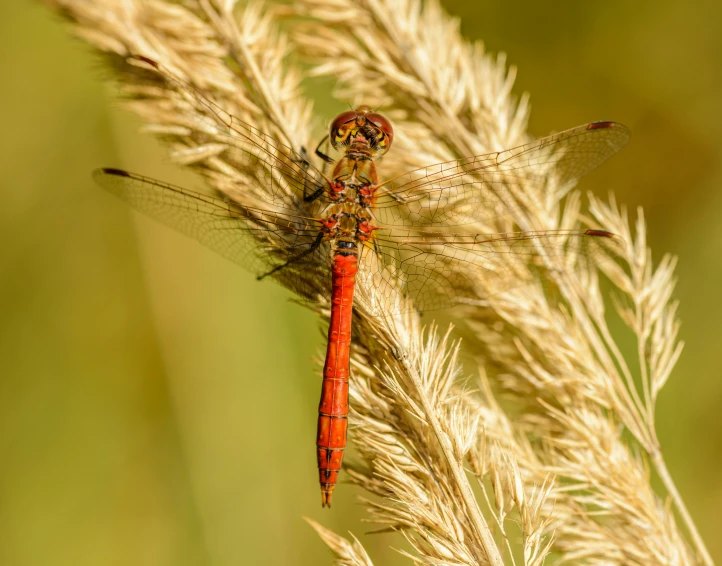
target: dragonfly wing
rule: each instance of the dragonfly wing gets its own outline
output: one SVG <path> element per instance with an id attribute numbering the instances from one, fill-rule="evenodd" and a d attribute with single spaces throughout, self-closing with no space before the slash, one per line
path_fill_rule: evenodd
<path id="1" fill-rule="evenodd" d="M 233 187 L 243 186 L 246 191 L 268 203 L 280 206 L 286 206 L 312 195 L 325 197 L 327 184 L 322 175 L 303 155 L 277 139 L 225 111 L 217 104 L 206 97 L 190 84 L 177 77 L 153 60 L 136 55 L 132 60 L 153 70 L 195 109 L 187 115 L 200 114 L 207 120 L 195 125 L 197 130 L 204 131 L 210 139 L 194 140 L 201 148 L 210 141 L 225 147 L 218 155 L 216 164 L 221 172 L 214 179 L 214 186 L 224 182 L 232 192 Z"/>
<path id="2" fill-rule="evenodd" d="M 328 271 L 327 262 L 322 259 L 329 256 L 327 244 L 317 239 L 321 228 L 319 220 L 301 218 L 288 212 L 249 208 L 122 170 L 105 168 L 94 171 L 93 177 L 99 185 L 128 203 L 137 210 L 195 239 L 234 262 L 261 276 L 277 269 L 271 276 L 306 298 L 317 296 L 319 292 L 317 281 L 326 281 L 323 277 Z"/>
<path id="3" fill-rule="evenodd" d="M 394 226 L 429 226 L 444 225 L 455 226 L 477 222 L 486 223 L 510 215 L 516 208 L 527 207 L 518 197 L 531 182 L 536 189 L 552 174 L 559 186 L 567 186 L 602 163 L 626 144 L 630 135 L 626 126 L 613 122 L 595 122 L 564 131 L 506 151 L 496 152 L 428 166 L 412 171 L 381 185 L 377 198 L 376 215 L 383 224 Z"/>
<path id="4" fill-rule="evenodd" d="M 274 138 L 250 126 L 245 126 L 235 118 L 229 115 L 228 133 L 217 136 L 216 140 L 226 145 L 225 157 L 231 168 L 223 171 L 220 183 L 225 183 L 231 193 L 234 187 L 244 187 L 244 193 L 252 192 L 255 197 L 275 206 L 292 206 L 296 203 L 312 199 L 326 202 L 327 185 L 321 176 L 305 158 L 284 146 Z"/>
<path id="5" fill-rule="evenodd" d="M 521 284 L 535 282 L 541 276 L 548 278 L 551 271 L 572 272 L 582 264 L 597 264 L 605 255 L 614 254 L 621 241 L 617 236 L 602 230 L 556 230 L 494 234 L 414 232 L 395 229 L 380 229 L 375 235 L 376 253 L 370 275 L 383 295 L 389 296 L 383 310 L 394 311 L 396 302 L 393 290 L 399 288 L 398 281 L 402 282 L 402 292 L 413 300 L 415 308 L 422 310 L 433 310 L 480 300 L 502 293 Z"/>

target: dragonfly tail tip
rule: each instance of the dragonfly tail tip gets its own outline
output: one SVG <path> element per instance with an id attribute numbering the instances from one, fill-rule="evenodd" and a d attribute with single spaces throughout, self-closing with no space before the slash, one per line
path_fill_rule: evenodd
<path id="1" fill-rule="evenodd" d="M 322 498 L 322 508 L 328 507 L 329 509 L 331 506 L 332 490 L 333 489 L 329 490 L 326 488 L 322 488 L 321 492 Z"/>

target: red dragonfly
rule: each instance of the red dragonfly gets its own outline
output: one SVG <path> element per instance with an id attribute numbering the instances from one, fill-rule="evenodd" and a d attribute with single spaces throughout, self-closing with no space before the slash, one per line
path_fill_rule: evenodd
<path id="1" fill-rule="evenodd" d="M 330 299 L 331 311 L 319 409 L 316 446 L 323 506 L 330 506 L 346 446 L 352 317 L 357 274 L 374 287 L 382 304 L 377 307 L 385 313 L 398 311 L 399 294 L 411 298 L 418 309 L 448 307 L 474 295 L 467 284 L 472 275 L 511 280 L 516 268 L 551 258 L 562 259 L 570 249 L 587 254 L 591 243 L 615 237 L 602 229 L 520 232 L 485 234 L 445 228 L 496 218 L 520 206 L 510 188 L 542 181 L 539 170 L 551 170 L 559 184 L 572 183 L 624 146 L 629 138 L 628 128 L 610 121 L 590 123 L 511 149 L 424 167 L 381 183 L 375 162 L 389 150 L 395 135 L 390 121 L 366 106 L 340 114 L 330 125 L 328 140 L 342 156 L 336 162 L 317 148 L 316 153 L 333 171 L 328 175 L 312 166 L 304 155 L 226 113 L 148 58 L 135 58 L 159 73 L 170 86 L 191 97 L 213 121 L 225 128 L 222 138 L 227 156 L 245 171 L 237 188 L 260 203 L 258 207 L 209 196 L 117 169 L 103 168 L 93 174 L 98 183 L 139 210 L 187 234 L 257 274 L 259 279 L 273 278 L 308 300 Z"/>

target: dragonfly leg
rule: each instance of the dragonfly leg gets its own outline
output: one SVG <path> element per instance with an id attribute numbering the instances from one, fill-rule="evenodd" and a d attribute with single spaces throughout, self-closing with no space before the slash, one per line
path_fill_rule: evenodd
<path id="1" fill-rule="evenodd" d="M 319 248 L 324 236 L 324 232 L 319 232 L 319 233 L 315 240 L 309 247 L 309 248 L 294 256 L 282 264 L 261 275 L 257 276 L 257 280 L 261 280 L 300 260 L 304 257 L 312 253 Z"/>
<path id="2" fill-rule="evenodd" d="M 315 150 L 315 154 L 323 160 L 327 164 L 333 164 L 334 160 L 329 156 L 325 154 L 321 151 L 321 147 L 323 144 L 328 142 L 329 135 L 327 134 L 320 142 Z"/>
<path id="3" fill-rule="evenodd" d="M 311 202 L 315 200 L 321 196 L 325 191 L 325 188 L 320 188 L 310 194 L 306 194 L 306 186 L 304 181 L 304 202 Z"/>
<path id="4" fill-rule="evenodd" d="M 330 157 L 322 152 L 321 151 L 321 147 L 325 142 L 328 143 L 328 133 L 318 145 L 315 151 L 316 155 L 321 158 L 324 163 L 322 173 L 325 177 L 327 174 L 327 169 L 329 164 L 333 164 L 334 160 Z M 304 180 L 304 202 L 311 202 L 315 200 L 325 192 L 325 188 L 320 188 L 310 194 L 306 194 L 306 183 Z M 308 168 L 308 162 L 304 160 L 304 167 Z M 305 148 L 303 148 L 303 157 L 306 158 Z"/>
<path id="5" fill-rule="evenodd" d="M 304 202 L 311 202 L 318 198 L 324 191 L 324 188 L 318 189 L 309 195 L 308 190 L 308 179 L 306 175 L 304 175 L 303 195 Z M 307 158 L 308 156 L 306 148 L 302 146 L 300 150 L 300 159 L 292 159 L 293 162 L 299 164 L 306 172 L 310 164 Z"/>

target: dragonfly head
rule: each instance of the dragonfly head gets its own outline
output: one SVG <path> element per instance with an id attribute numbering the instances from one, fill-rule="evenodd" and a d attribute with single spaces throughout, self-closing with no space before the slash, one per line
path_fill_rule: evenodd
<path id="1" fill-rule="evenodd" d="M 361 105 L 356 110 L 344 112 L 335 118 L 330 127 L 330 140 L 335 149 L 341 151 L 352 149 L 370 154 L 373 158 L 379 157 L 387 152 L 393 140 L 393 129 L 389 121 L 383 116 L 372 111 L 370 107 Z"/>

